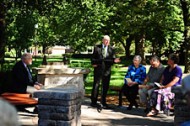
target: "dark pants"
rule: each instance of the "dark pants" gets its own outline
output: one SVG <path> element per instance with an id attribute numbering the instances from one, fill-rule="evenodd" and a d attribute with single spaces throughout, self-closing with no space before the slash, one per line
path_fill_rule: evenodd
<path id="1" fill-rule="evenodd" d="M 91 100 L 92 104 L 96 104 L 97 103 L 98 93 L 99 95 L 99 90 L 100 82 L 102 82 L 101 97 L 101 102 L 104 106 L 106 103 L 106 98 L 109 87 L 110 80 L 111 74 L 107 74 L 105 75 L 103 71 L 102 72 L 101 68 L 95 68 L 94 71 L 94 79 L 93 88 L 91 94 Z"/>
<path id="2" fill-rule="evenodd" d="M 122 88 L 122 91 L 123 93 L 126 97 L 130 103 L 131 106 L 135 105 L 136 107 L 137 103 L 136 100 L 138 92 L 138 85 L 131 86 L 131 87 L 126 84 L 124 84 Z"/>
<path id="3" fill-rule="evenodd" d="M 155 90 L 152 94 L 148 103 L 149 103 L 149 107 L 151 108 L 155 108 L 157 103 L 158 92 L 155 92 Z"/>

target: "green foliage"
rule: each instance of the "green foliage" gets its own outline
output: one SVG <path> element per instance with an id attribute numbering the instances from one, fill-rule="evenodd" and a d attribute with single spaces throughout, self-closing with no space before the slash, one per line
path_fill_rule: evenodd
<path id="1" fill-rule="evenodd" d="M 32 10 L 31 7 L 27 7 L 24 3 L 10 2 L 9 4 L 9 8 L 7 8 L 7 10 L 6 17 L 5 17 L 7 25 L 6 34 L 7 43 L 6 43 L 9 49 L 14 48 L 16 49 L 17 54 L 24 50 L 24 49 L 28 49 L 32 44 L 32 41 L 34 34 L 33 34 L 35 29 L 34 28 L 35 20 L 33 8 Z"/>
<path id="2" fill-rule="evenodd" d="M 60 44 L 67 45 L 69 44 L 75 51 L 79 51 L 79 52 L 83 50 L 88 46 L 92 45 L 98 41 L 96 40 L 100 40 L 103 33 L 101 31 L 102 27 L 106 25 L 104 22 L 108 20 L 109 16 L 113 14 L 113 13 L 108 10 L 110 10 L 104 3 L 92 0 L 89 1 L 81 1 L 83 2 L 76 1 L 72 2 L 64 3 L 64 6 L 59 10 L 57 19 L 56 20 L 57 27 L 59 27 L 59 30 L 57 30 L 57 34 L 63 34 L 60 38 Z"/>
<path id="3" fill-rule="evenodd" d="M 61 45 L 70 45 L 76 52 L 80 52 L 84 50 L 89 46 L 91 46 L 101 41 L 101 37 L 105 34 L 110 35 L 113 43 L 119 53 L 124 53 L 128 56 L 130 56 L 131 50 L 136 53 L 135 49 L 144 54 L 143 50 L 160 55 L 169 50 L 175 52 L 179 50 L 185 42 L 183 41 L 184 37 L 184 30 L 189 27 L 184 28 L 183 11 L 181 7 L 181 2 L 186 2 L 188 9 L 189 7 L 189 2 L 187 1 L 166 0 L 162 1 L 152 0 L 134 0 L 136 1 L 128 0 L 125 1 L 121 0 L 84 0 L 80 1 L 74 0 L 41 0 L 25 0 L 13 2 L 12 1 L 2 0 L 4 8 L 0 10 L 1 17 L 5 16 L 6 22 L 6 43 L 9 48 L 16 48 L 18 52 L 26 49 L 32 45 L 38 45 L 43 47 L 43 52 L 48 47 L 56 44 Z M 135 47 L 130 48 L 133 42 L 135 42 Z M 38 24 L 38 28 L 34 28 L 34 24 Z M 189 15 L 189 8 L 188 10 L 186 15 Z M 4 42 L 0 39 L 0 44 Z"/>

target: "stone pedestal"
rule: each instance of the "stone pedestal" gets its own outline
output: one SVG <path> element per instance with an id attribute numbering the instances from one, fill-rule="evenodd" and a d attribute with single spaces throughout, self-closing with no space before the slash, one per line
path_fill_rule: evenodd
<path id="1" fill-rule="evenodd" d="M 176 126 L 180 126 L 180 124 L 186 121 L 189 121 L 190 119 L 190 109 L 187 105 L 187 102 L 183 93 L 183 90 L 181 86 L 179 87 L 174 87 L 172 90 L 173 93 L 175 93 L 174 109 L 174 125 Z"/>
<path id="2" fill-rule="evenodd" d="M 51 88 L 49 89 L 41 90 L 37 92 L 34 93 L 34 97 L 36 97 L 39 99 L 38 112 L 39 110 L 38 115 L 39 119 L 38 124 L 40 126 L 81 126 L 81 121 L 80 117 L 81 113 L 81 101 L 83 96 L 83 92 L 80 91 L 75 89 L 71 89 L 67 88 L 68 89 L 60 88 Z"/>
<path id="3" fill-rule="evenodd" d="M 38 125 L 41 126 L 81 126 L 81 121 L 80 117 L 81 113 L 81 101 L 84 95 L 83 73 L 84 75 L 85 73 L 83 69 L 65 68 L 61 68 L 57 69 L 56 67 L 52 68 L 47 67 L 43 69 L 39 69 L 38 72 L 38 82 L 44 84 L 44 89 L 38 91 L 34 93 L 34 97 L 38 98 L 38 111 L 39 120 Z"/>

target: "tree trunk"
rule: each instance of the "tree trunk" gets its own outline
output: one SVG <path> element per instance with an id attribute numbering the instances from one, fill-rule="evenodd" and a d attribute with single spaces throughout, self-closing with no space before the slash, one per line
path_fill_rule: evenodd
<path id="1" fill-rule="evenodd" d="M 132 36 L 131 34 L 126 40 L 125 50 L 126 58 L 129 58 L 131 54 L 130 52 L 130 48 L 132 41 L 134 38 L 133 34 Z"/>
<path id="2" fill-rule="evenodd" d="M 143 34 L 140 35 L 135 37 L 135 55 L 140 55 L 142 59 L 142 63 L 145 64 L 146 64 L 146 62 L 144 58 L 144 51 L 145 53 L 144 47 L 145 35 Z"/>
<path id="3" fill-rule="evenodd" d="M 3 63 L 4 62 L 5 50 L 5 7 L 3 2 L 1 2 L 0 5 L 0 63 Z"/>
<path id="4" fill-rule="evenodd" d="M 190 61 L 190 14 L 189 10 L 190 12 L 189 7 L 190 5 L 188 5 L 188 0 L 180 0 L 183 13 L 183 18 L 185 30 L 184 28 L 184 48 L 185 64 L 185 71 L 183 72 L 187 73 L 190 72 L 190 65 L 189 67 Z"/>
<path id="5" fill-rule="evenodd" d="M 46 48 L 47 48 L 46 44 L 43 44 L 42 47 L 42 52 L 44 56 L 46 53 Z"/>

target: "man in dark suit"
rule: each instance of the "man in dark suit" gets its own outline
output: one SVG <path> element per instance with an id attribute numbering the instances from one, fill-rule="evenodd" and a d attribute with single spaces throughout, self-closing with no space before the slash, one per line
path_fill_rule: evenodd
<path id="1" fill-rule="evenodd" d="M 106 108 L 108 107 L 106 103 L 106 98 L 107 92 L 109 88 L 110 79 L 111 75 L 111 65 L 112 67 L 113 63 L 117 63 L 121 61 L 117 58 L 115 58 L 115 53 L 113 49 L 110 45 L 110 37 L 107 35 L 106 35 L 103 37 L 102 44 L 98 45 L 94 47 L 94 50 L 91 61 L 94 68 L 94 79 L 93 88 L 91 94 L 91 105 L 92 107 L 96 107 L 97 105 L 97 99 L 99 92 L 99 86 L 101 81 L 102 81 L 102 85 L 101 102 L 105 109 Z"/>
<path id="2" fill-rule="evenodd" d="M 41 87 L 43 85 L 39 83 L 34 81 L 32 77 L 32 75 L 28 66 L 32 64 L 32 55 L 30 53 L 26 53 L 22 55 L 21 60 L 22 61 L 17 62 L 14 66 L 12 72 L 12 81 L 13 81 L 11 86 L 10 88 L 10 92 L 19 93 L 26 93 L 27 91 L 27 85 L 34 86 L 38 91 Z"/>

